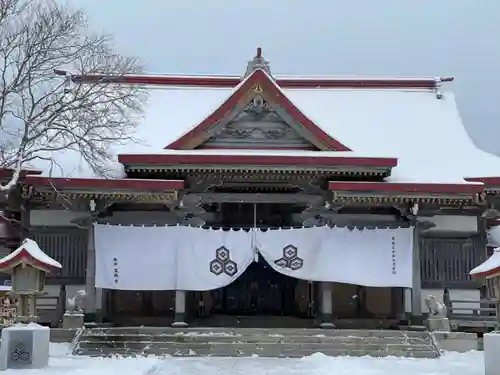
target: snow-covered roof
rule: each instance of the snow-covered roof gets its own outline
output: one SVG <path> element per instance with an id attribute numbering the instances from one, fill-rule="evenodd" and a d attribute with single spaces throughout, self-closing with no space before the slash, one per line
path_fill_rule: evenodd
<path id="1" fill-rule="evenodd" d="M 470 276 L 481 277 L 485 277 L 489 278 L 491 277 L 500 276 L 500 248 L 496 248 L 493 253 L 491 257 L 477 267 L 470 271 Z"/>
<path id="2" fill-rule="evenodd" d="M 479 149 L 473 144 L 462 123 L 453 93 L 445 92 L 442 99 L 438 99 L 434 91 L 427 89 L 305 89 L 282 89 L 283 93 L 308 117 L 333 138 L 350 148 L 354 152 L 321 152 L 322 156 L 396 157 L 400 161 L 387 181 L 397 182 L 464 183 L 464 177 L 500 177 L 500 158 Z M 135 154 L 180 154 L 177 150 L 164 150 L 165 146 L 179 138 L 207 117 L 230 96 L 234 89 L 226 88 L 160 88 L 155 87 L 148 102 L 144 121 L 137 129 L 135 137 L 141 140 L 141 144 L 128 144 L 115 148 L 114 153 Z M 94 175 L 77 154 L 68 151 L 51 155 L 62 168 L 54 168 L 50 174 L 54 177 L 60 176 L 73 177 L 90 177 Z M 269 151 L 200 150 L 182 152 L 202 154 L 227 154 L 242 153 L 268 155 Z M 273 155 L 312 156 L 312 151 L 272 151 Z M 44 174 L 49 174 L 47 162 L 35 161 L 32 166 L 44 170 Z M 123 172 L 117 164 L 109 168 L 118 171 L 115 176 L 120 178 Z"/>
<path id="3" fill-rule="evenodd" d="M 146 106 L 144 120 L 134 133 L 134 137 L 140 141 L 139 143 L 131 142 L 115 147 L 113 151 L 116 155 L 123 153 L 161 153 L 166 145 L 174 141 L 194 126 L 200 122 L 225 101 L 234 89 L 212 89 L 168 88 L 160 89 L 151 87 L 149 100 Z M 54 164 L 45 160 L 34 160 L 29 165 L 34 169 L 39 169 L 43 171 L 43 175 L 54 177 L 96 177 L 91 169 L 76 151 L 66 150 L 61 152 L 53 152 L 50 156 L 55 162 Z M 123 177 L 123 167 L 117 162 L 110 165 L 111 176 L 118 178 Z"/>
<path id="4" fill-rule="evenodd" d="M 44 253 L 40 248 L 36 242 L 30 239 L 25 239 L 21 245 L 15 251 L 0 259 L 0 269 L 4 270 L 8 268 L 11 268 L 16 265 L 22 263 L 29 263 L 36 267 L 41 266 L 44 268 L 62 268 L 61 264 Z"/>
<path id="5" fill-rule="evenodd" d="M 396 90 L 324 89 L 320 90 L 308 89 L 284 90 L 288 97 L 301 111 L 330 135 L 356 152 L 376 156 L 392 156 L 398 158 L 398 164 L 387 181 L 394 182 L 423 182 L 462 183 L 464 177 L 487 176 L 500 176 L 500 158 L 481 150 L 474 145 L 462 123 L 453 93 L 445 92 L 442 99 L 437 99 L 436 94 L 428 90 Z"/>

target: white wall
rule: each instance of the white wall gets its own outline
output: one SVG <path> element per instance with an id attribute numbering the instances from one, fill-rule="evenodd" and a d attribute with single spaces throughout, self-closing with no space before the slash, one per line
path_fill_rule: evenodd
<path id="1" fill-rule="evenodd" d="M 158 224 L 158 225 L 173 224 L 177 223 L 178 216 L 166 210 L 164 212 L 158 211 L 122 211 L 114 212 L 112 217 L 106 218 L 105 221 L 111 224 L 145 225 Z"/>
<path id="2" fill-rule="evenodd" d="M 436 215 L 436 216 L 423 218 L 420 220 L 430 221 L 437 225 L 426 232 L 432 232 L 441 231 L 463 233 L 469 233 L 471 234 L 476 233 L 478 229 L 477 224 L 477 217 L 475 216 L 442 215 Z"/>
<path id="3" fill-rule="evenodd" d="M 105 219 L 111 223 L 134 224 L 157 224 L 175 223 L 177 219 L 176 215 L 166 210 L 164 212 L 152 211 L 124 211 L 114 212 L 112 217 Z M 441 215 L 438 215 L 421 220 L 432 221 L 436 226 L 427 232 L 439 231 L 468 233 L 473 233 L 477 232 L 477 218 L 473 216 Z M 30 223 L 34 226 L 72 226 L 71 221 L 86 216 L 86 212 L 74 212 L 66 210 L 33 210 L 30 214 Z M 328 217 L 337 221 L 363 220 L 364 221 L 386 221 L 395 220 L 394 215 L 368 215 L 330 214 Z"/>
<path id="4" fill-rule="evenodd" d="M 81 218 L 86 216 L 86 212 L 74 212 L 66 210 L 32 210 L 30 213 L 30 224 L 33 226 L 77 226 L 71 223 L 72 220 Z"/>
<path id="5" fill-rule="evenodd" d="M 178 216 L 166 210 L 164 212 L 142 211 L 124 211 L 114 212 L 112 216 L 104 220 L 112 224 L 127 224 L 131 225 L 152 224 L 174 224 L 178 221 Z M 76 226 L 76 224 L 71 223 L 72 220 L 84 218 L 89 215 L 88 213 L 82 212 L 74 212 L 66 210 L 33 210 L 30 214 L 30 224 L 33 226 Z"/>

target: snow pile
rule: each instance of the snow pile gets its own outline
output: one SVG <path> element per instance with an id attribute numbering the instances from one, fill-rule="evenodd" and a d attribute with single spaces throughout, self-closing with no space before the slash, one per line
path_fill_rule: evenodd
<path id="1" fill-rule="evenodd" d="M 184 336 L 189 337 L 198 336 L 219 337 L 238 337 L 243 335 L 233 332 L 178 332 L 173 335 L 175 336 Z"/>
<path id="2" fill-rule="evenodd" d="M 66 344 L 51 344 L 51 355 L 48 368 L 36 371 L 36 375 L 53 375 L 66 374 L 85 375 L 89 374 L 96 375 L 120 374 L 127 375 L 170 375 L 174 374 L 191 375 L 247 375 L 250 369 L 251 375 L 288 375 L 292 373 L 296 375 L 397 375 L 401 374 L 410 375 L 484 375 L 484 357 L 482 352 L 454 353 L 447 353 L 438 359 L 379 358 L 327 357 L 319 353 L 303 359 L 288 359 L 252 357 L 248 358 L 218 358 L 214 357 L 198 358 L 102 358 L 91 358 L 71 355 L 70 346 Z M 4 375 L 18 375 L 19 371 L 7 370 Z"/>

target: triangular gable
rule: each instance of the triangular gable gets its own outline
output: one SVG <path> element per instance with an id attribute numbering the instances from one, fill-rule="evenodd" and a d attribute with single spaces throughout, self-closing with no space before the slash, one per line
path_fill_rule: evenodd
<path id="1" fill-rule="evenodd" d="M 243 107 L 249 103 L 256 94 L 260 95 L 271 103 L 281 106 L 301 127 L 301 132 L 303 136 L 319 150 L 326 151 L 352 151 L 348 147 L 331 137 L 312 121 L 303 114 L 286 96 L 275 83 L 269 75 L 260 69 L 256 69 L 237 87 L 229 98 L 224 103 L 202 122 L 172 143 L 165 147 L 167 149 L 194 149 L 200 146 L 211 137 L 210 130 L 220 121 L 231 114 L 236 107 Z"/>

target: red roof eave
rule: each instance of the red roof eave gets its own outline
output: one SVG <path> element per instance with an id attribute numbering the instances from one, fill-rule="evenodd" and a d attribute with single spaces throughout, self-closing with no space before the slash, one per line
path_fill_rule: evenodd
<path id="1" fill-rule="evenodd" d="M 474 274 L 470 275 L 473 277 L 490 277 L 498 275 L 500 275 L 500 267 L 496 267 L 490 270 Z"/>
<path id="2" fill-rule="evenodd" d="M 143 190 L 160 192 L 161 191 L 178 190 L 184 188 L 184 180 L 153 180 L 131 179 L 110 179 L 88 178 L 53 178 L 38 176 L 28 176 L 24 182 L 34 186 L 61 189 L 82 189 L 127 190 L 138 191 Z"/>
<path id="3" fill-rule="evenodd" d="M 329 190 L 342 191 L 370 192 L 407 193 L 424 193 L 447 194 L 473 194 L 482 193 L 484 190 L 484 185 L 478 184 L 463 184 L 419 183 L 392 183 L 360 182 L 335 182 L 333 181 L 329 183 Z"/>
<path id="4" fill-rule="evenodd" d="M 74 83 L 81 84 L 87 84 L 99 82 L 106 83 L 129 84 L 192 87 L 223 88 L 229 88 L 236 87 L 243 79 L 239 76 L 234 76 L 168 75 L 100 75 L 96 74 L 84 75 L 72 74 L 71 78 Z M 394 79 L 390 78 L 357 78 L 347 79 L 331 77 L 317 78 L 310 77 L 298 78 L 291 77 L 283 78 L 278 77 L 275 82 L 282 88 L 364 88 L 392 88 L 396 89 L 405 88 L 435 88 L 437 84 L 436 79 L 425 79 L 403 78 Z M 450 82 L 454 80 L 454 77 L 442 77 L 438 79 L 442 82 Z M 67 71 L 56 70 L 55 75 L 68 75 Z"/>
<path id="5" fill-rule="evenodd" d="M 127 166 L 134 165 L 235 165 L 286 166 L 291 165 L 320 167 L 321 166 L 360 166 L 390 168 L 397 166 L 397 158 L 391 158 L 348 157 L 324 157 L 298 156 L 236 155 L 225 154 L 199 154 L 195 155 L 183 154 L 173 154 L 169 155 L 155 154 L 122 154 L 118 156 L 119 162 Z"/>
<path id="6" fill-rule="evenodd" d="M 10 168 L 4 168 L 0 167 L 0 180 L 12 178 L 12 177 L 14 173 L 14 169 Z M 42 171 L 36 170 L 27 169 L 23 169 L 20 173 L 20 178 L 23 178 L 28 175 L 38 175 L 42 174 Z"/>
<path id="7" fill-rule="evenodd" d="M 8 270 L 13 268 L 19 264 L 24 263 L 29 264 L 36 268 L 44 270 L 45 272 L 49 272 L 55 268 L 51 265 L 47 263 L 41 261 L 33 257 L 27 250 L 23 248 L 16 256 L 6 261 L 0 261 L 0 271 Z"/>
<path id="8" fill-rule="evenodd" d="M 471 182 L 476 182 L 483 183 L 487 188 L 490 187 L 500 187 L 500 177 L 476 177 L 472 178 L 465 178 L 466 181 Z"/>

